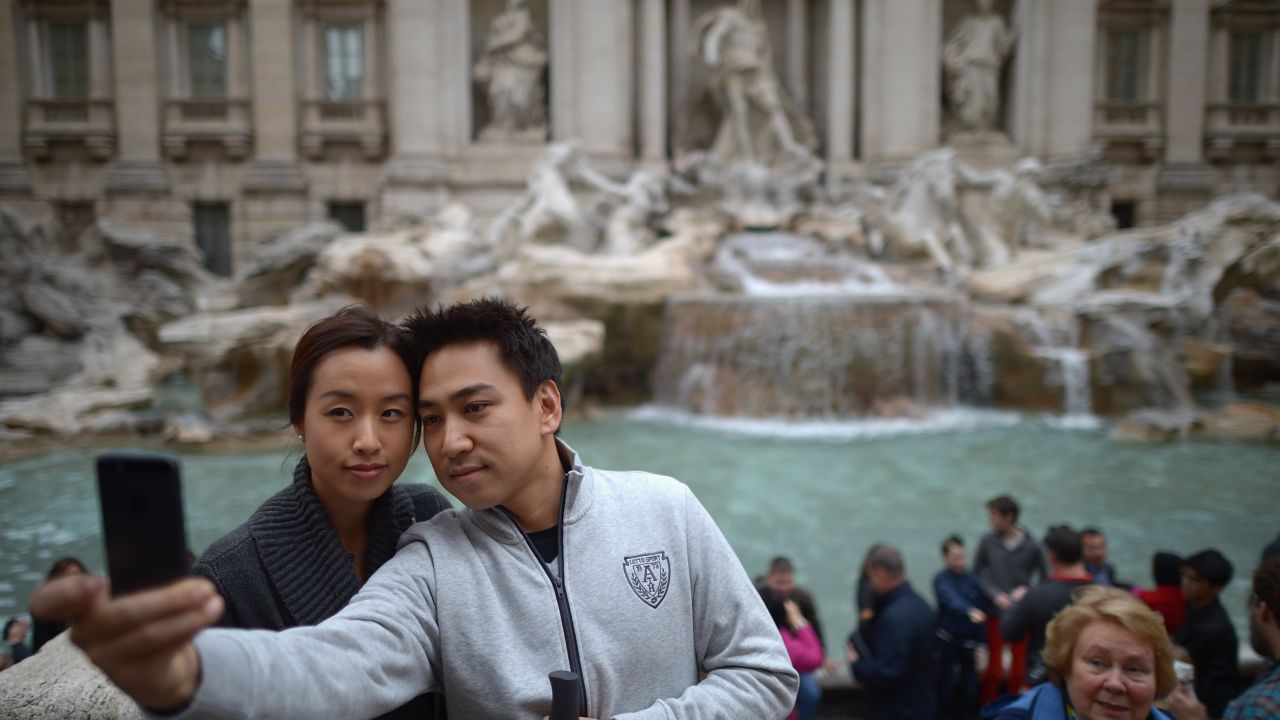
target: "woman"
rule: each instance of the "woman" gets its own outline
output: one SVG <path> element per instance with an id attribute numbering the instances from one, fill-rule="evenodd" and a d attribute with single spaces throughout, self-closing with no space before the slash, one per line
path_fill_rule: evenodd
<path id="1" fill-rule="evenodd" d="M 1169 552 L 1157 552 L 1153 557 L 1152 574 L 1157 586 L 1150 590 L 1134 590 L 1135 595 L 1148 606 L 1162 615 L 1167 633 L 1172 638 L 1186 618 L 1187 602 L 1181 591 L 1181 568 L 1184 562 L 1182 556 Z"/>
<path id="2" fill-rule="evenodd" d="M 812 672 L 823 665 L 824 655 L 822 646 L 813 627 L 804 617 L 797 604 L 791 599 L 784 600 L 779 592 L 768 587 L 760 587 L 759 591 L 765 605 L 778 628 L 794 668 L 802 675 Z M 788 716 L 788 720 L 796 720 L 799 716 L 799 708 L 794 708 Z M 817 708 L 806 708 L 806 716 L 810 716 Z"/>
<path id="3" fill-rule="evenodd" d="M 1173 668 L 1173 649 L 1160 616 L 1123 589 L 1088 585 L 1076 592 L 1073 604 L 1061 611 L 1048 626 L 1043 656 L 1051 681 L 1033 688 L 1003 707 L 988 706 L 982 717 L 994 720 L 1065 720 L 1072 717 L 1081 720 L 1170 720 L 1170 716 L 1153 706 L 1154 700 L 1171 692 L 1178 682 Z"/>
<path id="4" fill-rule="evenodd" d="M 420 432 L 416 406 L 416 363 L 399 329 L 364 307 L 352 306 L 316 323 L 305 332 L 296 345 L 290 369 L 288 403 L 289 419 L 305 450 L 294 471 L 292 484 L 265 501 L 244 524 L 212 544 L 192 569 L 212 581 L 225 601 L 224 626 L 278 630 L 294 626 L 317 624 L 342 609 L 367 579 L 395 553 L 397 540 L 406 528 L 451 506 L 444 497 L 427 485 L 392 486 L 407 464 Z M 431 712 L 431 700 L 424 695 L 385 717 L 425 717 Z"/>

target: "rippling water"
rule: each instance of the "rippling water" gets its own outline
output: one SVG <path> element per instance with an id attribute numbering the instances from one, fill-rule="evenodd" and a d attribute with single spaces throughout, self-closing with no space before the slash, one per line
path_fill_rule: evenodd
<path id="1" fill-rule="evenodd" d="M 676 476 L 691 486 L 723 530 L 751 574 L 762 573 L 773 554 L 788 554 L 796 562 L 801 582 L 815 591 L 833 655 L 853 622 L 851 595 L 855 569 L 868 545 L 881 540 L 902 547 L 912 581 L 928 598 L 942 537 L 957 531 L 973 546 L 985 528 L 985 499 L 1009 491 L 1023 503 L 1023 522 L 1038 536 L 1049 523 L 1096 524 L 1109 534 L 1112 560 L 1124 580 L 1150 586 L 1149 559 L 1154 551 L 1168 548 L 1185 554 L 1207 546 L 1222 549 L 1237 567 L 1224 601 L 1245 638 L 1243 602 L 1260 550 L 1280 529 L 1275 497 L 1280 449 L 1259 445 L 1189 442 L 1170 445 L 1132 445 L 1109 442 L 1101 429 L 1002 413 L 950 413 L 929 422 L 780 423 L 707 420 L 651 408 L 601 419 L 566 422 L 562 435 L 590 464 L 604 468 L 641 469 Z M 94 450 L 74 450 L 0 466 L 0 617 L 19 611 L 54 558 L 76 555 L 98 570 L 103 564 L 93 468 Z M 245 519 L 262 500 L 286 484 L 296 457 L 285 446 L 274 452 L 181 455 L 189 537 L 197 552 Z M 419 451 L 403 480 L 435 483 L 428 463 Z"/>

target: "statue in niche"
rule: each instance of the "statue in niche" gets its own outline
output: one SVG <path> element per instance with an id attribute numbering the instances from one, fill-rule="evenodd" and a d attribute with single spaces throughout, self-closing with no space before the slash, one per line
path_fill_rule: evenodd
<path id="1" fill-rule="evenodd" d="M 808 161 L 817 142 L 812 126 L 794 107 L 774 72 L 768 32 L 757 0 L 739 0 L 736 6 L 719 7 L 698 19 L 692 33 L 696 43 L 695 54 L 708 69 L 711 90 L 721 110 L 720 121 L 708 154 L 710 160 L 723 165 L 745 162 L 771 167 L 793 161 Z"/>
<path id="2" fill-rule="evenodd" d="M 994 0 L 978 0 L 978 13 L 964 17 L 948 36 L 943 49 L 943 63 L 951 120 L 957 130 L 982 133 L 994 131 L 1000 106 L 999 85 L 1001 68 L 1013 47 L 1015 36 L 1003 17 L 993 9 Z"/>
<path id="3" fill-rule="evenodd" d="M 534 21 L 527 0 L 508 0 L 506 9 L 491 21 L 481 56 L 474 67 L 475 82 L 485 85 L 489 104 L 490 122 L 480 133 L 480 139 L 486 141 L 508 141 L 541 142 L 546 138 L 547 126 L 543 77 L 548 63 L 545 37 Z"/>
<path id="4" fill-rule="evenodd" d="M 816 189 L 822 165 L 814 152 L 818 140 L 811 124 L 794 106 L 774 71 L 768 32 L 758 0 L 738 0 L 737 4 L 719 7 L 698 18 L 692 29 L 692 52 L 707 70 L 709 102 L 696 106 L 682 135 L 677 165 L 681 172 L 702 185 L 721 189 L 723 196 L 720 208 L 744 227 L 771 228 L 786 224 L 802 205 L 801 198 Z M 714 118 L 714 127 L 705 122 Z"/>

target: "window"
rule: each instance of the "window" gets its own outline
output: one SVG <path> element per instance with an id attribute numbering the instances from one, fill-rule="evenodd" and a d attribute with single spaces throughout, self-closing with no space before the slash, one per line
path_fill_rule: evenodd
<path id="1" fill-rule="evenodd" d="M 1107 99 L 1113 102 L 1123 102 L 1134 103 L 1141 102 L 1145 96 L 1143 85 L 1143 66 L 1146 40 L 1145 33 L 1140 30 L 1115 30 L 1107 32 L 1107 72 L 1106 85 Z"/>
<path id="2" fill-rule="evenodd" d="M 226 28 L 220 24 L 192 24 L 187 26 L 187 38 L 188 66 L 191 99 L 224 99 L 227 93 L 226 86 Z"/>
<path id="3" fill-rule="evenodd" d="M 363 98 L 363 47 L 361 27 L 357 25 L 331 25 L 324 28 L 324 42 L 326 85 L 326 99 L 332 101 L 353 101 Z"/>
<path id="4" fill-rule="evenodd" d="M 1260 32 L 1232 32 L 1229 39 L 1228 99 L 1232 104 L 1259 104 L 1262 100 L 1262 78 L 1264 35 Z"/>
<path id="5" fill-rule="evenodd" d="M 363 202 L 328 202 L 328 214 L 329 218 L 339 223 L 347 232 L 362 232 L 366 229 L 365 220 L 365 207 Z"/>
<path id="6" fill-rule="evenodd" d="M 229 277 L 232 273 L 232 263 L 229 203 L 197 203 L 193 204 L 193 218 L 196 244 L 203 257 L 205 268 L 215 274 Z"/>
<path id="7" fill-rule="evenodd" d="M 52 75 L 52 90 L 54 98 L 66 100 L 82 100 L 88 98 L 88 75 L 87 28 L 85 24 L 72 24 L 58 23 L 48 25 L 48 34 Z"/>

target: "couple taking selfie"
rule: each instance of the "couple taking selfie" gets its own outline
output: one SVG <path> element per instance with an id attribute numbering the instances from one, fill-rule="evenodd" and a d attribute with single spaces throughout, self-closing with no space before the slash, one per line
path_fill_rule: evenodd
<path id="1" fill-rule="evenodd" d="M 114 683 L 152 714 L 183 718 L 306 718 L 442 717 L 442 695 L 453 718 L 543 718 L 552 706 L 548 673 L 566 669 L 578 675 L 576 714 L 589 718 L 781 718 L 792 710 L 798 679 L 777 630 L 745 570 L 712 519 L 686 486 L 670 477 L 591 468 L 558 435 L 563 414 L 559 355 L 526 310 L 501 300 L 485 299 L 412 313 L 397 327 L 361 307 L 349 307 L 309 327 L 294 349 L 287 412 L 305 450 L 290 485 L 265 502 L 246 523 L 211 545 L 194 567 L 195 577 L 113 598 L 101 577 L 86 575 L 52 580 L 39 588 L 31 603 L 37 617 L 67 620 L 73 640 Z M 420 439 L 441 485 L 460 503 L 456 508 L 427 485 L 394 485 Z"/>

